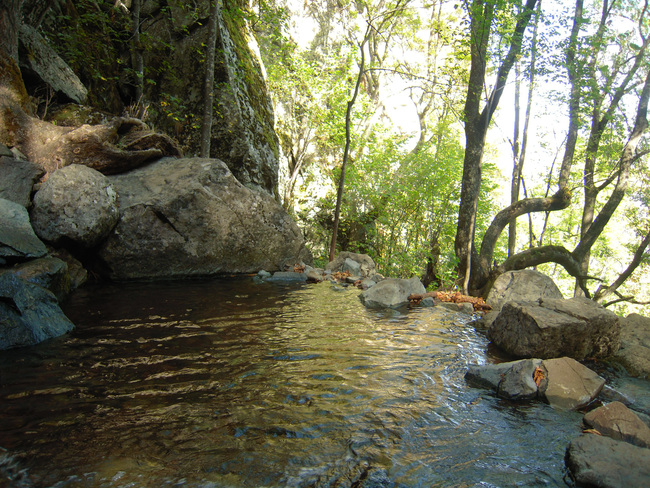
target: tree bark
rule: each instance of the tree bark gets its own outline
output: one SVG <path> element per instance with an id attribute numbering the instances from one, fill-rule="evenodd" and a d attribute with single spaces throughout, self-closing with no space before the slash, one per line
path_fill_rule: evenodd
<path id="1" fill-rule="evenodd" d="M 481 184 L 482 160 L 488 126 L 501 98 L 509 73 L 521 49 L 524 32 L 528 25 L 537 0 L 527 0 L 523 11 L 519 16 L 510 42 L 509 51 L 498 70 L 496 84 L 490 95 L 484 109 L 480 108 L 487 67 L 487 50 L 492 22 L 495 14 L 495 2 L 480 0 L 474 0 L 470 7 L 471 24 L 470 31 L 471 66 L 464 113 L 465 121 L 466 147 L 464 159 L 457 233 L 455 240 L 455 251 L 459 261 L 459 276 L 462 280 L 464 294 L 468 293 L 473 260 L 476 217 Z"/>

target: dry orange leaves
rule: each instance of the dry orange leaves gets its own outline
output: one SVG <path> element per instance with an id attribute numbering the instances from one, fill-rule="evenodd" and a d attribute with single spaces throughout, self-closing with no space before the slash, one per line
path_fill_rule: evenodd
<path id="1" fill-rule="evenodd" d="M 533 374 L 533 378 L 537 386 L 539 387 L 541 383 L 545 378 L 545 374 L 543 369 L 540 366 L 536 367 Z"/>

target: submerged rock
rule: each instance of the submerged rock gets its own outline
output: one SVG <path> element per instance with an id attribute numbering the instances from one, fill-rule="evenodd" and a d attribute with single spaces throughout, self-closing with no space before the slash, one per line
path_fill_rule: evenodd
<path id="1" fill-rule="evenodd" d="M 412 294 L 418 294 L 425 293 L 425 289 L 419 278 L 415 277 L 410 279 L 386 279 L 378 283 L 360 294 L 360 298 L 363 304 L 369 308 L 399 308 L 408 305 L 409 302 L 408 297 Z"/>
<path id="2" fill-rule="evenodd" d="M 600 358 L 610 356 L 618 350 L 620 343 L 620 327 L 618 317 L 598 304 L 585 298 L 574 298 L 566 300 L 546 299 L 535 302 L 507 302 L 488 329 L 488 337 L 495 345 L 509 354 L 518 357 L 527 357 L 552 358 L 566 356 L 580 360 L 590 357 Z"/>
<path id="3" fill-rule="evenodd" d="M 5 273 L 0 276 L 0 350 L 23 346 L 35 345 L 45 340 L 62 335 L 72 330 L 74 326 L 61 310 L 54 294 L 44 288 L 34 284 L 25 282 L 12 273 Z"/>
<path id="4" fill-rule="evenodd" d="M 584 434 L 571 441 L 566 453 L 565 461 L 572 477 L 578 486 L 606 488 L 620 488 L 645 487 L 650 486 L 650 449 L 638 447 L 628 443 L 593 434 Z"/>
<path id="5" fill-rule="evenodd" d="M 109 177 L 119 196 L 121 219 L 99 251 L 111 277 L 115 279 L 188 277 L 224 273 L 252 273 L 263 269 L 270 272 L 283 269 L 286 263 L 311 262 L 312 258 L 305 246 L 300 230 L 282 207 L 266 193 L 250 190 L 237 181 L 221 160 L 193 158 L 181 159 L 166 158 L 128 173 Z"/>

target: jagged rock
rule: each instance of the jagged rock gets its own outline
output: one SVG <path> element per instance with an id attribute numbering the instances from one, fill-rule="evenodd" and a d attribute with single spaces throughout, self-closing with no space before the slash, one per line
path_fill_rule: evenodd
<path id="1" fill-rule="evenodd" d="M 44 171 L 40 166 L 30 162 L 25 161 L 21 161 L 12 157 L 1 156 L 0 159 L 0 176 L 0 198 L 10 200 L 23 206 L 29 208 L 31 204 L 31 196 L 34 184 L 43 176 Z"/>
<path id="2" fill-rule="evenodd" d="M 488 338 L 499 348 L 516 357 L 538 357 L 543 359 L 566 356 L 580 360 L 590 357 L 608 357 L 618 350 L 620 342 L 620 327 L 618 317 L 595 302 L 584 298 L 573 298 L 568 300 L 545 299 L 538 302 L 507 302 L 488 329 Z"/>
<path id="3" fill-rule="evenodd" d="M 630 374 L 646 379 L 650 378 L 650 318 L 645 317 L 638 314 L 630 314 L 626 318 L 620 319 L 621 329 L 621 346 L 616 356 L 623 364 Z"/>
<path id="4" fill-rule="evenodd" d="M 613 440 L 607 437 L 590 434 L 584 434 L 572 440 L 566 452 L 565 461 L 572 477 L 578 486 L 583 487 L 616 488 L 640 488 L 650 486 L 650 449 L 638 447 L 625 442 Z"/>
<path id="5" fill-rule="evenodd" d="M 47 249 L 44 243 L 38 239 L 32 228 L 27 210 L 24 206 L 8 200 L 0 198 L 0 237 L 0 259 L 18 261 L 23 261 L 27 259 L 41 257 L 47 254 Z"/>
<path id="6" fill-rule="evenodd" d="M 344 251 L 339 253 L 333 261 L 327 264 L 326 271 L 335 272 L 343 272 L 348 271 L 352 275 L 357 275 L 362 278 L 372 278 L 375 274 L 375 264 L 371 257 L 366 254 L 361 254 Z"/>
<path id="7" fill-rule="evenodd" d="M 74 257 L 70 252 L 63 248 L 50 251 L 50 256 L 58 258 L 66 263 L 68 271 L 68 275 L 70 280 L 70 291 L 73 291 L 78 288 L 86 282 L 88 278 L 88 272 L 84 267 L 81 262 Z"/>
<path id="8" fill-rule="evenodd" d="M 107 178 L 97 171 L 83 165 L 70 165 L 53 173 L 34 196 L 34 206 L 31 212 L 32 224 L 36 233 L 42 239 L 57 245 L 69 241 L 87 248 L 95 246 L 106 237 L 117 223 L 119 216 L 117 205 L 117 194 Z"/>
<path id="9" fill-rule="evenodd" d="M 425 289 L 419 278 L 415 277 L 410 279 L 386 279 L 365 291 L 360 294 L 360 298 L 363 304 L 369 308 L 400 308 L 409 304 L 408 296 L 415 293 L 425 293 Z"/>
<path id="10" fill-rule="evenodd" d="M 501 309 L 504 304 L 509 301 L 535 301 L 541 298 L 555 298 L 559 299 L 564 298 L 560 290 L 551 278 L 535 270 L 523 269 L 525 270 L 511 271 L 501 274 L 495 281 L 488 294 L 486 302 L 495 310 Z"/>
<path id="11" fill-rule="evenodd" d="M 56 91 L 62 92 L 71 99 L 78 103 L 83 103 L 87 97 L 88 91 L 73 71 L 58 55 L 50 46 L 37 30 L 25 23 L 21 23 L 19 34 L 21 46 L 20 60 L 22 69 L 34 74 Z"/>
<path id="12" fill-rule="evenodd" d="M 536 398 L 538 394 L 538 387 L 534 379 L 534 374 L 537 367 L 539 367 L 542 361 L 538 359 L 526 359 L 514 363 L 504 374 L 497 388 L 497 395 L 504 398 L 515 400 L 524 400 Z"/>
<path id="13" fill-rule="evenodd" d="M 118 279 L 186 277 L 224 273 L 252 273 L 263 269 L 269 271 L 283 270 L 285 264 L 299 262 L 310 263 L 312 258 L 305 246 L 300 230 L 278 203 L 267 194 L 250 190 L 236 180 L 221 160 L 192 158 L 179 159 L 166 158 L 128 173 L 109 177 L 119 196 L 121 219 L 99 251 L 111 277 Z"/>
<path id="14" fill-rule="evenodd" d="M 515 362 L 507 362 L 506 363 L 477 365 L 470 365 L 465 375 L 465 380 L 473 386 L 494 390 L 496 392 L 506 372 L 510 370 Z M 526 361 L 527 360 L 521 360 L 517 362 Z"/>
<path id="15" fill-rule="evenodd" d="M 0 276 L 0 350 L 16 347 L 33 345 L 48 339 L 62 335 L 72 330 L 74 326 L 61 310 L 54 294 L 44 288 L 34 284 L 25 282 L 12 273 L 5 273 Z"/>
<path id="16" fill-rule="evenodd" d="M 51 291 L 57 298 L 60 303 L 71 292 L 71 282 L 67 264 L 62 260 L 58 258 L 48 256 L 23 263 L 12 268 L 10 271 L 24 281 L 38 285 Z"/>
<path id="17" fill-rule="evenodd" d="M 584 423 L 589 427 L 595 429 L 602 434 L 612 438 L 633 444 L 642 447 L 650 448 L 650 428 L 631 410 L 622 403 L 616 401 L 595 409 L 587 413 L 584 417 Z"/>
<path id="18" fill-rule="evenodd" d="M 552 407 L 568 410 L 577 409 L 590 403 L 598 396 L 605 384 L 605 380 L 588 368 L 571 358 L 565 357 L 564 358 L 544 360 L 541 365 L 546 372 L 547 386 L 542 393 L 546 400 Z"/>

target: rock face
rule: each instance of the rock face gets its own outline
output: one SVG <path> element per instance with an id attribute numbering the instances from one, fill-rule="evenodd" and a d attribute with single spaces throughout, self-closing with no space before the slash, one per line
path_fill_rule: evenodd
<path id="1" fill-rule="evenodd" d="M 595 429 L 602 434 L 617 440 L 624 441 L 641 447 L 650 448 L 650 427 L 643 422 L 636 414 L 622 403 L 615 401 L 595 409 L 587 413 L 584 417 L 584 423 L 589 427 Z"/>
<path id="2" fill-rule="evenodd" d="M 0 191 L 0 198 L 6 199 L 19 204 L 27 208 L 31 205 L 31 196 L 34 183 L 43 176 L 44 171 L 40 166 L 30 162 L 17 160 L 12 157 L 1 156 L 0 159 Z"/>
<path id="3" fill-rule="evenodd" d="M 74 326 L 61 310 L 54 294 L 39 286 L 25 282 L 12 273 L 5 273 L 0 276 L 0 350 L 16 347 L 33 345 L 48 339 L 62 335 L 72 330 Z"/>
<path id="4" fill-rule="evenodd" d="M 327 264 L 326 270 L 333 272 L 343 272 L 348 271 L 353 276 L 357 276 L 362 279 L 367 278 L 371 278 L 375 275 L 376 269 L 375 264 L 372 258 L 366 254 L 361 254 L 344 251 L 339 253 L 333 261 Z"/>
<path id="5" fill-rule="evenodd" d="M 99 254 L 113 279 L 188 277 L 224 273 L 250 273 L 264 269 L 268 271 L 282 270 L 285 263 L 311 262 L 311 255 L 305 247 L 300 230 L 283 209 L 267 194 L 250 190 L 236 180 L 223 162 L 213 159 L 172 159 L 168 158 L 125 174 L 109 177 L 118 194 L 121 216 L 119 223 L 99 250 Z"/>
<path id="6" fill-rule="evenodd" d="M 45 245 L 41 242 L 35 234 L 30 223 L 29 215 L 25 207 L 17 203 L 4 199 L 0 199 L 0 238 L 0 265 L 4 261 L 23 261 L 27 259 L 40 257 L 44 256 L 47 252 Z"/>
<path id="7" fill-rule="evenodd" d="M 116 193 L 107 177 L 95 170 L 85 166 L 75 164 L 55 171 L 34 196 L 34 206 L 31 212 L 32 224 L 36 233 L 44 240 L 57 245 L 69 241 L 87 248 L 93 247 L 106 237 L 117 223 L 119 216 Z"/>
<path id="8" fill-rule="evenodd" d="M 537 301 L 538 299 L 555 298 L 560 299 L 564 298 L 561 292 L 551 278 L 537 271 L 525 269 L 523 270 L 505 272 L 497 278 L 489 292 L 486 302 L 495 310 L 501 309 L 504 304 L 509 301 Z"/>
<path id="9" fill-rule="evenodd" d="M 650 449 L 638 447 L 625 442 L 614 440 L 606 437 L 590 434 L 584 434 L 571 441 L 566 454 L 565 461 L 577 486 L 609 488 L 618 488 L 645 487 L 650 486 Z"/>
<path id="10" fill-rule="evenodd" d="M 210 156 L 224 161 L 235 177 L 245 186 L 266 191 L 273 195 L 277 194 L 279 157 L 279 142 L 274 130 L 274 113 L 254 35 L 245 16 L 223 11 L 248 10 L 248 2 L 243 0 L 230 0 L 224 9 L 218 11 L 218 30 L 215 66 L 215 94 Z M 169 6 L 163 9 L 143 5 L 143 11 L 150 9 L 141 27 L 143 34 L 153 41 L 151 48 L 143 53 L 145 66 L 165 66 L 164 70 L 150 73 L 156 84 L 145 85 L 145 99 L 160 99 L 160 93 L 164 93 L 166 97 L 158 109 L 149 113 L 155 126 L 175 136 L 185 149 L 200 147 L 200 131 L 190 123 L 178 123 L 178 118 L 190 122 L 199 114 L 203 113 L 204 99 L 203 90 L 205 63 L 202 55 L 197 53 L 196 46 L 208 44 L 208 30 L 211 1 L 199 0 L 194 2 L 169 2 Z"/>
<path id="11" fill-rule="evenodd" d="M 366 307 L 371 308 L 400 308 L 409 304 L 408 296 L 412 294 L 419 294 L 427 292 L 418 277 L 409 279 L 386 279 L 361 293 L 360 298 Z"/>
<path id="12" fill-rule="evenodd" d="M 617 354 L 618 359 L 621 361 L 630 374 L 644 378 L 650 378 L 650 318 L 645 317 L 638 314 L 630 314 L 625 318 L 620 320 L 621 326 L 621 346 Z"/>
<path id="13" fill-rule="evenodd" d="M 495 320 L 488 327 L 488 338 L 501 349 L 511 355 L 518 357 L 536 357 L 545 359 L 566 356 L 580 360 L 590 357 L 606 357 L 616 353 L 620 344 L 620 327 L 618 317 L 593 301 L 583 298 L 575 298 L 567 300 L 546 299 L 535 302 L 507 302 Z"/>
<path id="14" fill-rule="evenodd" d="M 68 265 L 63 261 L 55 257 L 48 256 L 42 258 L 31 260 L 25 263 L 15 266 L 11 270 L 15 275 L 24 281 L 38 285 L 50 291 L 56 296 L 59 301 L 63 300 L 71 291 L 71 278 L 68 272 Z"/>

